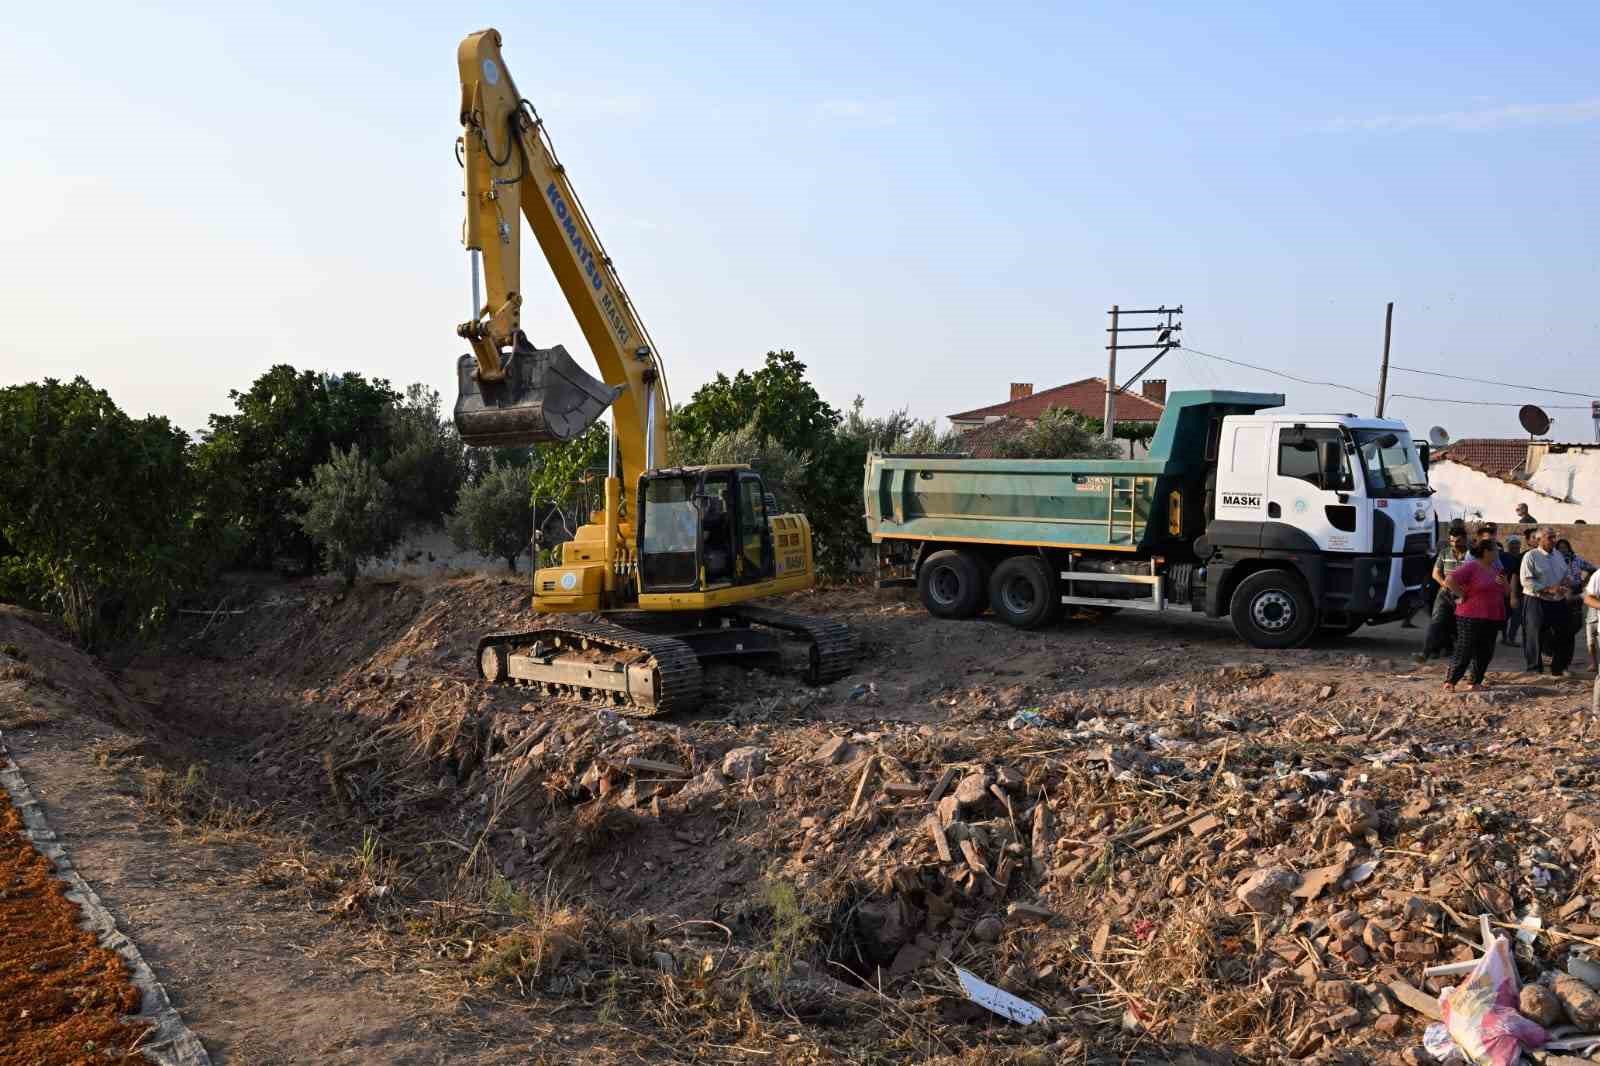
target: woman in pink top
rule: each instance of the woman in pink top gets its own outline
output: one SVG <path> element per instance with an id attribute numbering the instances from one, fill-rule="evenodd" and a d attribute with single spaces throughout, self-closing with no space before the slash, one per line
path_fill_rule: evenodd
<path id="1" fill-rule="evenodd" d="M 1496 637 L 1506 617 L 1505 592 L 1507 578 L 1498 563 L 1498 554 L 1493 541 L 1489 538 L 1471 547 L 1469 557 L 1447 576 L 1445 585 L 1457 599 L 1455 611 L 1458 629 L 1453 658 L 1444 688 L 1452 692 L 1471 664 L 1472 673 L 1469 690 L 1477 690 L 1482 686 L 1487 669 L 1496 649 Z"/>

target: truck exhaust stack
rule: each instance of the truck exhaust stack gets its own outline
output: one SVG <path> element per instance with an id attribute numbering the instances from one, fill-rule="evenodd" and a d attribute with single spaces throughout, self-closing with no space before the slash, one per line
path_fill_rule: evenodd
<path id="1" fill-rule="evenodd" d="M 506 367 L 506 378 L 499 382 L 481 382 L 477 375 L 477 363 L 470 353 L 458 359 L 458 396 L 454 409 L 455 422 L 465 445 L 482 447 L 516 447 L 535 443 L 568 441 L 576 437 L 596 421 L 622 390 L 608 386 L 583 371 L 560 344 L 548 349 L 536 349 L 519 333 Z"/>

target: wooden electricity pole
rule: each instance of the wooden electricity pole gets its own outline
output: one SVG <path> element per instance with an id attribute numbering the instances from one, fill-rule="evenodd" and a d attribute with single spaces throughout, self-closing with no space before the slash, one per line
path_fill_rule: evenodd
<path id="1" fill-rule="evenodd" d="M 1387 380 L 1389 368 L 1394 303 L 1390 301 L 1387 305 L 1386 311 L 1383 350 L 1376 401 L 1376 417 L 1380 418 L 1384 416 Z"/>

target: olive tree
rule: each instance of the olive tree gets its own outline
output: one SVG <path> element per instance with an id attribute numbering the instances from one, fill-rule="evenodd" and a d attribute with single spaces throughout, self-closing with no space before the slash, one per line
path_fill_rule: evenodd
<path id="1" fill-rule="evenodd" d="M 386 555 L 400 539 L 402 523 L 394 502 L 394 492 L 375 464 L 363 457 L 357 445 L 345 450 L 334 449 L 331 458 L 313 469 L 310 479 L 291 489 L 289 495 L 304 510 L 293 519 L 325 556 L 329 567 L 342 573 L 348 586 L 353 583 L 362 562 Z"/>

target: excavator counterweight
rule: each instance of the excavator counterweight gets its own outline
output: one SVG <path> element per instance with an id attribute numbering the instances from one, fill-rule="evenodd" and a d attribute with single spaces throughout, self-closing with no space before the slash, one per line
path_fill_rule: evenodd
<path id="1" fill-rule="evenodd" d="M 454 420 L 464 444 L 479 447 L 510 447 L 574 439 L 595 422 L 623 390 L 602 383 L 581 369 L 561 345 L 539 350 L 518 332 L 516 342 L 504 365 L 505 375 L 501 381 L 480 381 L 476 357 L 468 353 L 458 359 L 458 396 L 454 410 Z"/>

